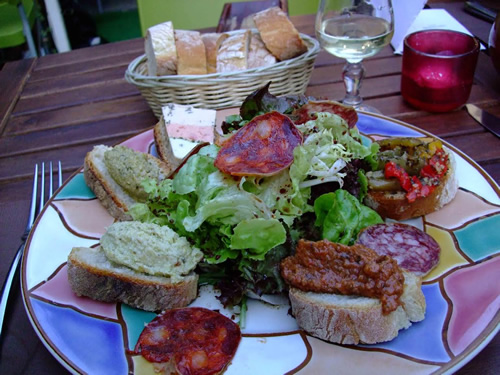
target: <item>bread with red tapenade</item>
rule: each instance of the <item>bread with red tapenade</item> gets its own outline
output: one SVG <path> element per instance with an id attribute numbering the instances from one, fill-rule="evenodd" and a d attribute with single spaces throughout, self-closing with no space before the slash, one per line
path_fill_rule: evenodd
<path id="1" fill-rule="evenodd" d="M 458 181 L 456 175 L 456 164 L 452 152 L 442 145 L 440 141 L 434 138 L 428 137 L 424 138 L 395 138 L 378 141 L 380 148 L 378 156 L 379 167 L 377 171 L 368 172 L 368 190 L 364 203 L 379 213 L 382 217 L 398 220 L 404 220 L 432 213 L 452 201 L 458 189 Z"/>
<path id="2" fill-rule="evenodd" d="M 315 242 L 300 240 L 295 255 L 285 258 L 281 263 L 281 273 L 285 281 L 290 285 L 289 296 L 293 314 L 299 326 L 311 335 L 330 342 L 344 344 L 370 344 L 389 341 L 396 337 L 401 329 L 406 329 L 414 322 L 424 320 L 426 305 L 425 298 L 421 290 L 421 279 L 414 274 L 402 271 L 394 260 L 387 256 L 379 256 L 373 250 L 361 245 L 348 246 L 330 242 L 326 240 Z"/>

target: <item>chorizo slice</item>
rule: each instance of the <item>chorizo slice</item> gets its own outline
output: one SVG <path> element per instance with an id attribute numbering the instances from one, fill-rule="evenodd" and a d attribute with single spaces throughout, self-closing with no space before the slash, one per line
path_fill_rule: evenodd
<path id="1" fill-rule="evenodd" d="M 234 356 L 241 339 L 241 333 L 238 325 L 230 319 L 219 313 L 205 308 L 195 307 L 168 310 L 159 315 L 146 326 L 140 335 L 133 354 L 140 354 L 148 361 L 157 364 L 164 364 L 173 362 L 176 372 L 183 375 L 204 375 L 217 374 L 223 371 Z"/>
<path id="2" fill-rule="evenodd" d="M 274 111 L 255 117 L 223 144 L 215 160 L 215 166 L 222 172 L 235 176 L 270 176 L 278 173 L 291 165 L 294 159 L 293 152 L 296 146 L 302 143 L 302 134 L 288 117 L 278 112 Z"/>
<path id="3" fill-rule="evenodd" d="M 352 107 L 333 101 L 328 101 L 309 101 L 308 103 L 293 111 L 292 116 L 295 124 L 299 125 L 311 120 L 317 119 L 317 113 L 322 112 L 333 113 L 343 118 L 347 123 L 350 128 L 354 127 L 358 120 L 358 116 L 356 110 Z"/>
<path id="4" fill-rule="evenodd" d="M 387 255 L 395 259 L 398 264 L 401 268 L 414 273 L 422 277 L 438 264 L 441 250 L 439 245 L 430 235 L 411 225 L 400 223 L 384 223 L 370 226 L 364 229 L 359 235 L 356 242 L 372 249 L 380 255 Z"/>

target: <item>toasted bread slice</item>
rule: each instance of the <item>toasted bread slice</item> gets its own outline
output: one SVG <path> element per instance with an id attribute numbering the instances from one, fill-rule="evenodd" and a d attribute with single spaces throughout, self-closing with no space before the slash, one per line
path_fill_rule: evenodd
<path id="1" fill-rule="evenodd" d="M 156 150 L 159 157 L 162 160 L 174 170 L 175 170 L 180 163 L 182 159 L 176 157 L 173 151 L 171 142 L 166 127 L 163 117 L 162 116 L 154 127 L 153 131 Z"/>
<path id="2" fill-rule="evenodd" d="M 128 212 L 131 207 L 138 202 L 134 197 L 130 196 L 112 177 L 104 161 L 104 156 L 105 152 L 112 149 L 112 147 L 101 145 L 96 145 L 91 152 L 87 153 L 84 163 L 84 178 L 86 183 L 109 213 L 115 218 L 120 221 L 124 221 L 132 219 Z M 140 153 L 157 166 L 162 172 L 162 176 L 166 177 L 171 173 L 172 169 L 162 161 L 149 154 Z"/>
<path id="3" fill-rule="evenodd" d="M 399 330 L 409 328 L 413 322 L 424 320 L 426 307 L 425 298 L 421 290 L 421 279 L 413 274 L 404 272 L 405 280 L 404 291 L 401 299 L 402 305 L 392 312 L 386 315 L 382 314 L 382 307 L 379 299 L 352 295 L 344 295 L 324 293 L 305 292 L 295 288 L 290 288 L 289 295 L 293 313 L 299 326 L 311 335 L 330 342 L 342 344 L 357 344 L 361 343 L 370 344 L 389 341 L 398 335 Z"/>
<path id="4" fill-rule="evenodd" d="M 448 170 L 437 187 L 426 197 L 416 199 L 413 203 L 408 202 L 405 191 L 397 191 L 393 192 L 387 191 L 383 191 L 369 190 L 364 200 L 364 204 L 372 208 L 383 217 L 398 220 L 404 220 L 428 214 L 436 211 L 453 200 L 458 190 L 458 180 L 456 174 L 456 163 L 453 153 L 445 148 L 448 155 L 449 164 Z"/>
<path id="5" fill-rule="evenodd" d="M 160 311 L 168 309 L 187 306 L 197 295 L 198 274 L 191 273 L 175 284 L 169 277 L 147 275 L 109 261 L 100 247 L 94 248 L 77 247 L 72 249 L 68 259 L 68 279 L 72 289 L 76 295 L 88 297 L 92 299 L 104 302 L 121 302 L 136 308 L 148 311 Z"/>

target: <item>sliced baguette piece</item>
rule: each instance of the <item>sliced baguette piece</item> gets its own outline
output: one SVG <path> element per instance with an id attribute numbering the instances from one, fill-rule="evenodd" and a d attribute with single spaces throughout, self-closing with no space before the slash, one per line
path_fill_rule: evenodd
<path id="1" fill-rule="evenodd" d="M 276 57 L 270 53 L 267 49 L 260 36 L 256 34 L 251 36 L 249 51 L 248 56 L 248 69 L 272 65 L 276 63 L 277 61 Z"/>
<path id="2" fill-rule="evenodd" d="M 177 54 L 174 35 L 174 28 L 171 21 L 168 21 L 148 28 L 145 38 L 145 50 L 147 61 L 148 74 L 152 76 L 175 75 L 177 70 Z"/>
<path id="3" fill-rule="evenodd" d="M 281 61 L 293 58 L 307 52 L 307 47 L 293 24 L 289 19 L 286 13 L 278 7 L 272 7 L 255 14 L 254 21 L 262 39 L 267 48 L 277 59 Z"/>
<path id="4" fill-rule="evenodd" d="M 86 183 L 109 213 L 116 219 L 121 221 L 132 220 L 131 216 L 127 212 L 137 201 L 126 193 L 124 189 L 113 180 L 104 162 L 104 153 L 112 148 L 104 145 L 97 145 L 86 155 L 84 163 L 84 179 Z"/>
<path id="5" fill-rule="evenodd" d="M 246 30 L 246 31 L 227 37 L 220 45 L 217 56 L 217 72 L 222 73 L 227 72 L 240 71 L 248 68 L 248 56 L 250 44 L 251 30 Z"/>
<path id="6" fill-rule="evenodd" d="M 158 156 L 174 170 L 180 165 L 181 159 L 176 157 L 174 154 L 171 142 L 166 127 L 164 120 L 162 116 L 158 122 L 154 125 L 153 132 L 155 145 Z"/>
<path id="7" fill-rule="evenodd" d="M 412 323 L 423 320 L 425 316 L 426 303 L 425 298 L 421 290 L 421 279 L 413 274 L 404 272 L 405 278 L 404 292 L 401 298 L 402 305 L 386 316 L 382 312 L 382 306 L 379 299 L 359 296 L 322 293 L 305 292 L 295 288 L 290 288 L 289 295 L 293 313 L 299 326 L 313 336 L 330 342 L 342 344 L 357 344 L 361 343 L 370 344 L 389 341 L 395 338 L 400 330 L 410 327 Z"/>
<path id="8" fill-rule="evenodd" d="M 113 148 L 105 145 L 97 145 L 86 155 L 84 163 L 84 179 L 86 183 L 109 213 L 115 218 L 120 221 L 124 221 L 132 219 L 128 212 L 131 207 L 138 202 L 134 197 L 130 196 L 112 177 L 104 161 L 105 152 Z M 146 157 L 148 161 L 157 165 L 162 174 L 165 178 L 170 174 L 173 169 L 159 159 L 149 154 L 139 153 Z"/>
<path id="9" fill-rule="evenodd" d="M 88 297 L 92 299 L 104 302 L 121 302 L 136 308 L 148 311 L 162 311 L 168 309 L 187 306 L 197 295 L 198 274 L 191 273 L 183 278 L 180 282 L 174 283 L 167 277 L 147 275 L 109 261 L 100 247 L 94 248 L 74 247 L 69 255 L 67 264 L 68 270 L 68 280 L 75 295 Z"/>
<path id="10" fill-rule="evenodd" d="M 198 31 L 186 30 L 175 30 L 174 32 L 177 55 L 177 74 L 182 75 L 198 75 L 207 74 L 207 62 L 205 45 L 202 40 L 201 35 Z"/>
<path id="11" fill-rule="evenodd" d="M 404 220 L 420 216 L 429 214 L 436 211 L 453 200 L 457 192 L 459 187 L 456 170 L 456 163 L 453 152 L 448 149 L 444 148 L 448 155 L 449 167 L 440 184 L 426 198 L 417 198 L 413 203 L 408 202 L 405 191 L 386 192 L 382 191 L 369 190 L 364 200 L 364 204 L 373 209 L 383 217 L 398 220 Z"/>
<path id="12" fill-rule="evenodd" d="M 207 66 L 207 71 L 209 74 L 217 72 L 217 54 L 221 44 L 229 35 L 224 33 L 206 33 L 200 34 L 206 50 Z"/>

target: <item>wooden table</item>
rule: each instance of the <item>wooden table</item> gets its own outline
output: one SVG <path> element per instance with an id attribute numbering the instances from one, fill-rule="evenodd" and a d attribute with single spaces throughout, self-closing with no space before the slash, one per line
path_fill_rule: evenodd
<path id="1" fill-rule="evenodd" d="M 28 214 L 32 169 L 36 162 L 62 160 L 65 179 L 82 166 L 85 154 L 96 144 L 112 145 L 155 124 L 156 118 L 135 87 L 125 82 L 123 76 L 129 62 L 143 52 L 143 40 L 137 39 L 128 41 L 77 50 L 71 52 L 9 63 L 0 71 L 0 247 L 0 280 L 5 280 L 10 262 L 18 247 Z M 377 108 L 385 115 L 408 122 L 437 135 L 460 149 L 481 165 L 498 184 L 500 180 L 500 140 L 475 122 L 463 109 L 443 114 L 431 114 L 414 109 L 404 102 L 399 91 L 401 75 L 401 57 L 393 54 L 388 46 L 383 52 L 365 62 L 367 74 L 363 84 L 362 93 L 367 103 Z M 0 363 L 0 374 L 57 374 L 67 372 L 51 355 L 39 340 L 29 322 L 22 303 L 18 285 L 8 306 L 8 318 L 5 323 Z M 321 51 L 318 57 L 307 94 L 339 100 L 343 98 L 344 88 L 340 78 L 344 62 Z M 483 52 L 480 56 L 470 100 L 500 116 L 500 76 L 495 72 L 487 55 Z M 494 374 L 500 367 L 500 335 L 497 335 L 478 355 L 460 370 L 458 374 Z M 447 3 L 443 6 L 483 41 L 487 40 L 490 24 L 469 15 L 462 10 L 463 3 Z M 299 16 L 292 19 L 301 32 L 314 35 L 314 16 Z"/>

